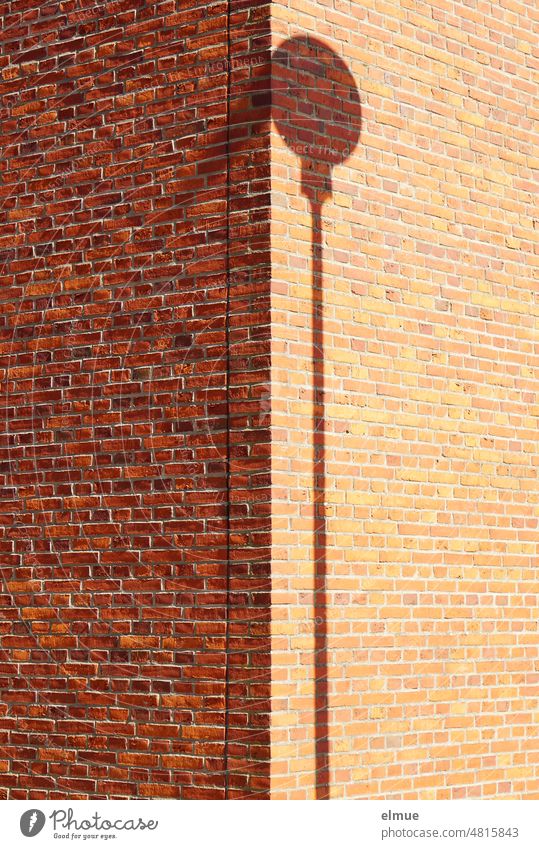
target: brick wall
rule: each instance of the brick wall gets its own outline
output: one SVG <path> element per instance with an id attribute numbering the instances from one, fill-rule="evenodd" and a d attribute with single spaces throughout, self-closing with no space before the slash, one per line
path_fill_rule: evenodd
<path id="1" fill-rule="evenodd" d="M 302 189 L 302 159 L 317 160 L 320 174 L 325 167 L 313 123 L 314 117 L 326 122 L 329 147 L 335 143 L 331 81 L 345 78 L 336 61 L 314 86 L 316 59 L 326 48 L 314 46 L 285 108 L 306 124 L 300 156 L 277 126 L 272 137 L 272 354 L 273 403 L 272 798 L 389 798 L 538 797 L 537 709 L 539 648 L 537 618 L 539 311 L 537 292 L 537 64 L 538 23 L 532 5 L 520 2 L 299 2 L 272 4 L 272 42 L 278 52 L 286 40 L 309 35 L 336 53 L 356 80 L 361 102 L 361 136 L 349 158 L 332 168 L 332 193 L 324 195 L 319 233 L 324 255 L 313 293 L 310 198 Z"/>
<path id="2" fill-rule="evenodd" d="M 0 541 L 1 562 L 0 789 L 9 798 L 145 797 L 216 798 L 266 794 L 268 783 L 269 604 L 269 330 L 268 99 L 258 93 L 267 87 L 268 16 L 263 5 L 123 2 L 77 3 L 3 3 L 1 78 L 3 152 L 0 191 L 2 197 L 0 375 L 2 398 Z"/>
<path id="3" fill-rule="evenodd" d="M 6 798 L 166 797 L 183 798 L 383 798 L 537 797 L 537 737 L 537 416 L 538 307 L 536 290 L 537 22 L 525 3 L 283 3 L 70 2 L 2 4 L 1 102 L 0 371 L 3 425 L 0 436 L 0 794 Z M 283 71 L 282 55 L 297 56 L 273 90 L 275 121 L 270 135 L 269 29 L 276 71 Z"/>

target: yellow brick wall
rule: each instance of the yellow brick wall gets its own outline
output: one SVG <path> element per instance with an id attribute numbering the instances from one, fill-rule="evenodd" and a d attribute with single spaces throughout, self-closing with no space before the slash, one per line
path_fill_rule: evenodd
<path id="1" fill-rule="evenodd" d="M 514 2 L 351 2 L 277 2 L 272 7 L 273 44 L 308 33 L 328 45 L 347 64 L 361 94 L 361 139 L 349 158 L 333 170 L 333 190 L 322 209 L 323 252 L 328 674 L 330 794 L 332 798 L 539 798 L 538 516 L 539 310 L 537 275 L 538 25 L 533 3 Z M 272 798 L 304 799 L 316 796 L 314 722 L 313 491 L 311 261 L 310 205 L 301 190 L 301 162 L 274 127 L 272 142 L 272 317 L 273 539 L 271 772 Z"/>

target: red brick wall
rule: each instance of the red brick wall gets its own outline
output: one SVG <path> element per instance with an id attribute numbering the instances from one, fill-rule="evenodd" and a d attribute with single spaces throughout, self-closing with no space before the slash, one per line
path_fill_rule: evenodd
<path id="1" fill-rule="evenodd" d="M 361 99 L 361 136 L 349 159 L 333 167 L 333 187 L 322 208 L 323 274 L 313 300 L 310 203 L 301 189 L 301 159 L 276 130 L 272 143 L 272 302 L 273 407 L 272 798 L 365 797 L 390 798 L 537 797 L 539 790 L 537 715 L 539 645 L 537 627 L 539 312 L 537 281 L 537 18 L 532 4 L 518 2 L 301 2 L 272 4 L 272 43 L 277 50 L 286 39 L 309 34 L 332 49 L 355 79 Z M 332 120 L 329 80 L 339 67 L 336 61 L 314 90 L 308 88 L 313 63 L 309 63 L 288 108 L 307 119 L 306 145 L 318 143 L 311 116 Z M 326 609 L 320 617 L 320 543 L 322 526 L 325 552 Z M 313 411 L 326 430 L 312 435 Z M 324 492 L 319 485 L 322 452 L 325 466 Z M 327 785 L 324 776 L 325 749 L 330 753 Z"/>
<path id="2" fill-rule="evenodd" d="M 268 784 L 269 604 L 269 408 L 268 99 L 258 92 L 267 87 L 267 11 L 264 6 L 162 2 L 3 3 L 0 8 L 2 34 L 1 299 L 0 376 L 2 395 L 0 542 L 1 560 L 0 789 L 9 798 L 141 797 L 216 798 L 266 794 Z"/>
<path id="3" fill-rule="evenodd" d="M 539 791 L 535 706 L 537 687 L 537 465 L 536 420 L 538 317 L 536 288 L 537 24 L 525 3 L 301 3 L 281 4 L 73 3 L 1 3 L 1 280 L 0 367 L 3 425 L 1 434 L 0 789 L 4 797 L 377 798 L 535 797 Z M 318 160 L 331 106 L 326 85 L 295 94 L 289 107 L 322 121 L 290 150 L 275 126 L 269 136 L 269 24 L 274 48 L 290 37 L 313 35 L 338 57 L 328 79 L 355 79 L 361 102 L 361 137 L 347 159 L 331 132 L 323 172 L 332 179 L 316 230 L 313 299 L 312 214 L 300 158 Z"/>

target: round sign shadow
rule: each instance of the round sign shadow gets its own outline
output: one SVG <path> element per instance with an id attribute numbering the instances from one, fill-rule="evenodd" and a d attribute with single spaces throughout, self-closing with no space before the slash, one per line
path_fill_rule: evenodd
<path id="1" fill-rule="evenodd" d="M 286 40 L 274 52 L 272 58 L 272 114 L 275 125 L 288 147 L 300 157 L 302 165 L 302 192 L 313 199 L 316 193 L 320 201 L 331 192 L 331 174 L 333 167 L 344 162 L 351 153 L 359 140 L 361 124 L 361 104 L 358 90 L 353 77 L 345 63 L 333 50 L 318 39 L 305 35 Z"/>

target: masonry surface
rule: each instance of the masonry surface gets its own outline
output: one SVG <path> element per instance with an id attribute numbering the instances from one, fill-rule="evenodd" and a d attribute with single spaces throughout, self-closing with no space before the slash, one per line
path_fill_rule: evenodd
<path id="1" fill-rule="evenodd" d="M 272 798 L 535 798 L 539 796 L 538 484 L 539 336 L 537 193 L 538 143 L 538 20 L 532 4 L 513 2 L 312 2 L 272 3 L 272 42 L 277 53 L 291 39 L 309 35 L 339 57 L 315 86 L 315 46 L 287 107 L 311 131 L 315 113 L 325 122 L 329 147 L 336 152 L 346 108 L 336 107 L 331 85 L 354 78 L 361 102 L 361 133 L 349 157 L 332 168 L 332 194 L 325 197 L 314 237 L 312 202 L 305 189 L 305 146 L 291 151 L 287 132 L 272 135 L 272 582 Z M 324 154 L 317 132 L 297 140 L 314 147 L 308 165 L 323 172 Z M 319 268 L 313 283 L 311 252 L 320 243 Z"/>
<path id="2" fill-rule="evenodd" d="M 269 734 L 269 158 L 267 97 L 256 106 L 257 81 L 268 77 L 268 10 L 255 4 L 122 3 L 2 4 L 2 90 L 3 101 L 1 338 L 0 361 L 3 406 L 1 519 L 2 587 L 1 744 L 0 787 L 8 798 L 122 797 L 229 798 L 268 794 Z"/>
<path id="3" fill-rule="evenodd" d="M 539 307 L 537 294 L 538 22 L 531 4 L 427 2 L 209 2 L 1 3 L 0 374 L 3 401 L 0 440 L 0 794 L 5 798 L 539 798 L 539 644 L 537 626 Z M 271 120 L 271 51 L 302 42 L 286 110 L 324 119 L 294 141 Z M 360 104 L 360 139 L 324 131 L 335 112 L 334 94 L 355 80 Z M 323 183 L 305 188 L 322 161 Z M 328 75 L 311 82 L 321 56 Z"/>

